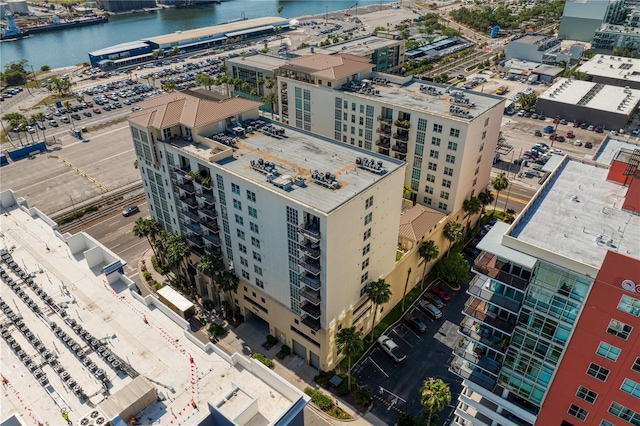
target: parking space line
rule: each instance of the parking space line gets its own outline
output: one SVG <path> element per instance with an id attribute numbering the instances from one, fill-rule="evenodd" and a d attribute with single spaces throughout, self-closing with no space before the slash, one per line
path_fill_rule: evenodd
<path id="1" fill-rule="evenodd" d="M 388 379 L 389 377 L 389 376 L 374 360 L 369 356 L 368 359 L 384 374 Z"/>
<path id="2" fill-rule="evenodd" d="M 398 333 L 396 328 L 395 327 L 392 331 L 401 339 L 410 347 L 412 348 L 414 345 L 411 344 Z"/>

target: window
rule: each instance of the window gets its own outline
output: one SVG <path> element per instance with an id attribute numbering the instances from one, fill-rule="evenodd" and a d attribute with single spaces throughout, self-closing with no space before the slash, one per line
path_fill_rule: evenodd
<path id="1" fill-rule="evenodd" d="M 232 192 L 239 195 L 240 193 L 240 188 L 238 184 L 233 183 L 231 184 L 232 188 Z"/>
<path id="2" fill-rule="evenodd" d="M 364 117 L 359 117 L 359 124 L 360 126 L 364 125 Z M 362 129 L 359 130 L 362 131 Z"/>
<path id="3" fill-rule="evenodd" d="M 431 174 L 427 174 L 426 178 L 427 182 L 429 182 L 434 183 L 435 181 L 435 176 Z"/>
<path id="4" fill-rule="evenodd" d="M 245 258 L 241 256 L 240 257 L 240 262 L 242 266 L 247 267 L 248 267 L 248 260 Z"/>
<path id="5" fill-rule="evenodd" d="M 373 203 L 373 196 L 372 196 L 368 198 L 367 199 L 365 203 L 365 208 L 369 208 L 372 207 Z"/>
<path id="6" fill-rule="evenodd" d="M 246 191 L 247 197 L 247 198 L 249 201 L 256 202 L 256 194 L 253 192 L 248 190 Z"/>
<path id="7" fill-rule="evenodd" d="M 444 174 L 448 176 L 452 176 L 453 174 L 453 169 L 448 167 L 445 167 L 444 170 Z"/>
<path id="8" fill-rule="evenodd" d="M 446 179 L 443 179 L 442 182 L 442 186 L 448 188 L 452 187 L 451 186 L 451 181 Z"/>
<path id="9" fill-rule="evenodd" d="M 635 371 L 639 373 L 640 373 L 640 357 L 637 357 L 635 361 L 631 368 Z"/>
<path id="10" fill-rule="evenodd" d="M 243 218 L 240 216 L 236 214 L 235 215 L 235 222 L 240 225 L 243 225 Z"/>
<path id="11" fill-rule="evenodd" d="M 426 186 L 425 188 L 425 192 L 428 194 L 433 194 L 434 188 L 430 186 Z"/>
<path id="12" fill-rule="evenodd" d="M 356 119 L 355 115 L 351 115 L 351 123 L 354 123 L 355 125 Z"/>
<path id="13" fill-rule="evenodd" d="M 361 277 L 361 284 L 365 283 L 368 279 L 368 272 L 365 272 Z"/>
<path id="14" fill-rule="evenodd" d="M 609 370 L 594 363 L 591 363 L 587 371 L 587 374 L 599 380 L 604 382 L 607 378 L 610 371 Z"/>
<path id="15" fill-rule="evenodd" d="M 609 327 L 607 327 L 607 333 L 611 334 L 622 339 L 627 340 L 633 329 L 631 326 L 626 324 L 621 321 L 616 320 L 612 319 L 609 323 Z"/>
<path id="16" fill-rule="evenodd" d="M 456 157 L 453 155 L 451 155 L 447 154 L 446 158 L 446 162 L 449 163 L 454 164 L 455 162 Z"/>
<path id="17" fill-rule="evenodd" d="M 259 253 L 255 251 L 253 251 L 253 259 L 258 262 L 261 262 L 261 257 L 260 253 Z"/>
<path id="18" fill-rule="evenodd" d="M 454 151 L 458 150 L 457 149 L 457 146 L 458 144 L 454 142 L 449 141 L 448 144 L 448 149 Z"/>
<path id="19" fill-rule="evenodd" d="M 260 240 L 254 237 L 251 237 L 251 239 L 252 245 L 258 248 L 260 248 Z"/>
<path id="20" fill-rule="evenodd" d="M 438 205 L 438 209 L 446 211 L 448 206 L 446 203 L 439 202 Z"/>
<path id="21" fill-rule="evenodd" d="M 235 199 L 233 199 L 233 204 L 234 208 L 239 209 L 237 210 L 242 210 L 242 204 L 239 200 Z"/>
<path id="22" fill-rule="evenodd" d="M 443 191 L 441 191 L 440 198 L 445 199 L 443 200 L 448 200 L 449 198 L 449 192 Z"/>
<path id="23" fill-rule="evenodd" d="M 484 125 L 484 127 L 487 127 L 489 123 L 489 119 L 488 116 L 485 120 Z"/>
<path id="24" fill-rule="evenodd" d="M 238 238 L 242 239 L 243 241 L 245 238 L 245 232 L 239 229 L 237 229 L 237 234 Z"/>
<path id="25" fill-rule="evenodd" d="M 428 165 L 428 169 L 433 171 L 437 171 L 437 164 L 432 162 L 429 162 Z"/>
<path id="26" fill-rule="evenodd" d="M 482 138 L 480 139 L 484 140 L 486 137 L 487 131 L 483 131 L 482 134 Z M 484 146 L 483 143 L 480 147 L 479 151 L 482 151 Z"/>
<path id="27" fill-rule="evenodd" d="M 441 140 L 441 139 L 436 137 L 432 137 L 432 145 L 436 146 L 440 146 Z"/>
<path id="28" fill-rule="evenodd" d="M 431 205 L 432 203 L 432 199 L 428 197 L 424 197 L 423 200 L 424 204 L 427 205 Z"/>
<path id="29" fill-rule="evenodd" d="M 438 133 L 442 133 L 442 125 L 436 124 L 434 124 L 433 127 L 433 132 Z"/>
<path id="30" fill-rule="evenodd" d="M 247 253 L 247 249 L 246 246 L 240 243 L 239 242 L 238 247 L 240 252 L 245 254 Z"/>
<path id="31" fill-rule="evenodd" d="M 262 289 L 264 289 L 264 284 L 262 280 L 258 278 L 256 278 L 256 286 Z"/>
<path id="32" fill-rule="evenodd" d="M 369 237 L 370 239 L 371 233 L 371 228 L 370 228 L 366 230 L 363 235 L 363 240 L 366 241 Z"/>
<path id="33" fill-rule="evenodd" d="M 596 352 L 597 354 L 615 362 L 617 359 L 621 351 L 620 349 L 609 344 L 605 342 L 600 342 L 599 346 Z"/>
<path id="34" fill-rule="evenodd" d="M 460 131 L 459 129 L 451 128 L 450 131 L 450 136 L 453 137 L 459 137 L 460 133 Z"/>
<path id="35" fill-rule="evenodd" d="M 428 155 L 432 158 L 437 159 L 439 154 L 439 152 L 435 150 L 430 150 L 430 155 Z"/>
<path id="36" fill-rule="evenodd" d="M 626 378 L 625 378 L 620 389 L 624 392 L 625 392 L 638 398 L 640 398 L 640 383 L 638 383 L 630 379 Z"/>
<path id="37" fill-rule="evenodd" d="M 592 404 L 594 403 L 598 395 L 597 393 L 583 386 L 580 386 L 577 391 L 576 396 Z"/>
<path id="38" fill-rule="evenodd" d="M 614 424 L 608 421 L 603 419 L 600 423 L 599 426 L 615 426 Z"/>
<path id="39" fill-rule="evenodd" d="M 263 273 L 262 268 L 260 266 L 256 265 L 254 265 L 254 272 L 259 275 L 262 275 Z"/>
<path id="40" fill-rule="evenodd" d="M 617 307 L 617 309 L 630 314 L 639 318 L 640 314 L 640 300 L 631 297 L 626 295 L 623 295 Z"/>
<path id="41" fill-rule="evenodd" d="M 588 411 L 585 410 L 578 406 L 574 404 L 571 404 L 567 413 L 583 421 L 586 420 L 586 419 L 588 415 Z"/>
<path id="42" fill-rule="evenodd" d="M 609 407 L 608 412 L 636 426 L 640 426 L 640 414 L 616 402 L 612 402 L 611 406 Z"/>
<path id="43" fill-rule="evenodd" d="M 249 216 L 256 218 L 257 218 L 257 210 L 254 208 L 250 206 L 248 206 L 248 210 Z"/>
<path id="44" fill-rule="evenodd" d="M 369 224 L 372 220 L 372 212 L 371 212 L 367 214 L 364 219 L 364 225 L 365 225 Z"/>
<path id="45" fill-rule="evenodd" d="M 248 280 L 250 279 L 250 275 L 247 271 L 243 270 L 241 272 L 243 278 L 246 278 L 244 279 Z"/>
<path id="46" fill-rule="evenodd" d="M 250 222 L 250 228 L 252 232 L 259 233 L 259 226 L 256 224 L 252 222 Z"/>
<path id="47" fill-rule="evenodd" d="M 363 256 L 369 253 L 370 251 L 370 243 L 368 244 L 367 245 L 363 247 L 363 251 L 362 251 Z"/>
<path id="48" fill-rule="evenodd" d="M 362 264 L 362 270 L 364 270 L 369 266 L 369 262 L 370 260 L 368 257 Z"/>

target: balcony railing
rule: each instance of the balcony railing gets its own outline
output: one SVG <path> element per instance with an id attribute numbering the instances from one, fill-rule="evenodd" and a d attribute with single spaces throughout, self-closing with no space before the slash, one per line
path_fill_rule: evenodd
<path id="1" fill-rule="evenodd" d="M 222 244 L 222 242 L 220 238 L 214 234 L 205 234 L 203 237 L 205 241 L 210 243 L 211 244 L 216 247 L 220 247 Z"/>
<path id="2" fill-rule="evenodd" d="M 310 240 L 315 242 L 319 242 L 321 238 L 321 234 L 317 226 L 313 225 L 304 225 L 304 224 L 299 226 L 298 231 L 304 235 L 304 236 Z"/>
<path id="3" fill-rule="evenodd" d="M 487 373 L 478 368 L 473 364 L 456 356 L 450 365 L 449 371 L 464 379 L 467 379 L 487 389 L 492 391 L 496 384 L 496 379 Z"/>
<path id="4" fill-rule="evenodd" d="M 321 256 L 321 252 L 317 244 L 309 243 L 305 244 L 300 242 L 299 246 L 301 251 L 306 255 L 313 258 L 313 259 L 317 259 Z"/>
<path id="5" fill-rule="evenodd" d="M 321 311 L 319 306 L 316 305 L 309 302 L 305 302 L 301 307 L 302 311 L 307 314 L 311 317 L 315 319 L 319 319 L 321 315 Z"/>
<path id="6" fill-rule="evenodd" d="M 501 364 L 490 358 L 482 355 L 482 348 L 476 347 L 471 350 L 470 349 L 467 341 L 461 346 L 457 347 L 453 352 L 455 355 L 466 360 L 474 364 L 487 372 L 491 375 L 497 376 L 501 368 Z"/>
<path id="7" fill-rule="evenodd" d="M 403 141 L 407 142 L 409 138 L 408 135 L 397 133 L 396 132 L 393 136 L 394 139 Z"/>
<path id="8" fill-rule="evenodd" d="M 321 271 L 319 263 L 308 261 L 310 260 L 300 260 L 299 263 L 301 267 L 310 273 L 315 276 L 319 275 Z"/>
<path id="9" fill-rule="evenodd" d="M 213 208 L 204 207 L 199 209 L 199 213 L 209 218 L 213 219 L 217 218 L 217 211 Z"/>
<path id="10" fill-rule="evenodd" d="M 174 171 L 179 175 L 184 177 L 185 176 L 190 172 L 190 167 L 187 166 L 183 168 L 175 167 L 174 166 Z"/>
<path id="11" fill-rule="evenodd" d="M 193 208 L 196 208 L 197 206 L 197 202 L 194 195 L 184 195 L 180 197 L 179 196 L 180 201 Z"/>
<path id="12" fill-rule="evenodd" d="M 495 293 L 489 289 L 491 279 L 484 275 L 476 275 L 470 283 L 467 292 L 468 294 L 472 295 L 508 310 L 515 314 L 518 314 L 522 303 L 502 295 Z"/>
<path id="13" fill-rule="evenodd" d="M 376 145 L 386 148 L 390 148 L 390 139 L 386 138 L 379 138 L 381 139 L 376 142 Z"/>
<path id="14" fill-rule="evenodd" d="M 459 330 L 459 333 L 471 339 L 504 355 L 509 345 L 499 337 L 492 334 L 490 327 L 482 326 L 478 323 L 477 329 L 474 322 L 471 318 L 466 317 Z"/>
<path id="15" fill-rule="evenodd" d="M 216 200 L 215 196 L 211 194 L 207 191 L 201 192 L 198 196 L 205 204 L 212 205 L 214 204 Z"/>
<path id="16" fill-rule="evenodd" d="M 405 145 L 401 145 L 397 144 L 392 147 L 392 150 L 398 152 L 406 154 L 408 150 L 406 146 Z"/>
<path id="17" fill-rule="evenodd" d="M 308 287 L 304 287 L 301 292 L 301 296 L 309 302 L 314 304 L 316 305 L 320 304 L 321 300 L 320 297 L 320 293 L 319 291 L 315 291 L 311 289 Z"/>
<path id="18" fill-rule="evenodd" d="M 386 123 L 390 125 L 393 121 L 392 118 L 388 118 L 380 116 L 378 116 L 377 119 L 380 122 Z"/>
<path id="19" fill-rule="evenodd" d="M 212 232 L 218 232 L 219 230 L 218 224 L 214 221 L 205 219 L 201 219 L 200 222 L 201 226 L 205 227 L 208 230 Z"/>
<path id="20" fill-rule="evenodd" d="M 194 234 L 198 235 L 202 235 L 202 230 L 198 222 L 194 223 L 188 224 L 187 223 L 186 228 Z"/>
<path id="21" fill-rule="evenodd" d="M 396 153 L 395 156 L 395 158 L 403 161 L 406 161 L 406 154 L 402 153 Z"/>
<path id="22" fill-rule="evenodd" d="M 387 136 L 391 136 L 391 129 L 389 128 L 377 128 L 376 131 L 378 133 Z"/>
<path id="23" fill-rule="evenodd" d="M 218 259 L 222 259 L 223 255 L 222 249 L 218 247 L 208 247 L 206 251 Z"/>
<path id="24" fill-rule="evenodd" d="M 308 315 L 305 315 L 303 319 L 302 318 L 302 323 L 304 324 L 313 330 L 316 331 L 320 330 L 321 326 L 321 325 L 318 319 L 315 319 Z"/>
<path id="25" fill-rule="evenodd" d="M 408 120 L 397 120 L 394 122 L 395 126 L 405 129 L 409 129 L 410 128 L 410 124 Z"/>
<path id="26" fill-rule="evenodd" d="M 195 190 L 194 183 L 191 181 L 187 180 L 182 183 L 180 183 L 176 186 L 188 194 L 193 194 Z"/>
<path id="27" fill-rule="evenodd" d="M 513 275 L 496 268 L 497 256 L 487 252 L 483 252 L 476 260 L 474 263 L 474 269 L 480 273 L 496 279 L 501 282 L 508 285 L 523 291 L 527 288 L 528 280 Z"/>
<path id="28" fill-rule="evenodd" d="M 199 221 L 200 219 L 197 213 L 193 211 L 189 210 L 182 210 L 182 214 L 186 217 L 187 217 L 193 221 Z"/>
<path id="29" fill-rule="evenodd" d="M 190 235 L 186 237 L 187 241 L 192 245 L 199 248 L 202 248 L 204 244 L 203 245 L 203 241 L 202 237 L 194 235 Z"/>
<path id="30" fill-rule="evenodd" d="M 485 312 L 485 306 L 486 302 L 471 296 L 466 303 L 463 312 L 464 313 L 480 321 L 505 333 L 511 335 L 515 326 L 515 317 L 510 321 L 506 321 L 498 318 L 493 312 Z"/>
<path id="31" fill-rule="evenodd" d="M 321 280 L 316 276 L 310 275 L 305 273 L 301 275 L 300 274 L 299 280 L 304 284 L 314 290 L 319 290 L 321 286 Z"/>

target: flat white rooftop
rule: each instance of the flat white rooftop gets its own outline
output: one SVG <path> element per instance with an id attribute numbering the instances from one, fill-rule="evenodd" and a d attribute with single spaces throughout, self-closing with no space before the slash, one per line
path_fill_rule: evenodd
<path id="1" fill-rule="evenodd" d="M 620 114 L 627 116 L 631 114 L 640 100 L 640 90 L 632 89 L 626 89 L 622 87 L 607 85 L 584 81 L 559 78 L 549 89 L 539 96 L 539 98 L 554 102 L 575 106 L 575 105 L 582 106 L 586 108 Z"/>
<path id="2" fill-rule="evenodd" d="M 278 69 L 285 64 L 286 64 L 287 60 L 282 58 L 270 55 L 258 53 L 253 55 L 247 55 L 226 59 L 227 64 L 237 64 L 241 67 L 249 66 L 274 71 Z"/>
<path id="3" fill-rule="evenodd" d="M 359 56 L 365 56 L 380 48 L 391 47 L 401 44 L 403 41 L 370 35 L 363 37 L 354 39 L 321 47 L 313 47 L 314 53 L 311 47 L 299 49 L 292 52 L 296 55 L 309 55 L 318 53 L 331 54 L 335 54 L 344 53 Z"/>
<path id="4" fill-rule="evenodd" d="M 617 56 L 598 54 L 579 67 L 579 71 L 595 76 L 640 82 L 640 59 L 634 58 L 625 58 Z"/>
<path id="5" fill-rule="evenodd" d="M 609 166 L 614 159 L 618 158 L 619 153 L 623 150 L 628 151 L 632 151 L 636 149 L 640 149 L 640 143 L 623 139 L 614 138 L 607 136 L 603 142 L 599 147 L 593 158 L 594 161 Z"/>
<path id="6" fill-rule="evenodd" d="M 627 192 L 627 187 L 607 181 L 608 169 L 572 160 L 567 158 L 551 176 L 532 200 L 522 215 L 513 225 L 508 235 L 521 241 L 555 254 L 577 261 L 595 268 L 599 268 L 608 250 L 616 251 L 640 259 L 640 215 L 620 210 Z"/>
<path id="7" fill-rule="evenodd" d="M 56 356 L 58 361 L 89 397 L 85 402 L 75 395 L 4 312 L 0 312 L 3 324 L 32 361 L 38 364 L 50 383 L 43 388 L 4 338 L 0 338 L 0 370 L 8 382 L 0 396 L 0 418 L 5 419 L 15 414 L 31 425 L 41 422 L 52 425 L 65 424 L 60 412 L 66 410 L 74 424 L 91 410 L 90 404 L 98 405 L 107 398 L 101 383 L 75 353 L 53 331 L 49 324 L 53 321 L 81 346 L 88 358 L 107 373 L 109 394 L 113 394 L 132 382 L 132 377 L 113 368 L 64 321 L 67 317 L 73 319 L 140 375 L 146 377 L 167 399 L 154 403 L 141 413 L 141 418 L 150 420 L 153 424 L 196 425 L 212 415 L 209 406 L 214 407 L 239 387 L 256 402 L 251 406 L 253 415 L 247 416 L 244 405 L 228 406 L 225 414 L 232 419 L 245 418 L 237 424 L 271 425 L 308 398 L 263 365 L 238 354 L 229 356 L 210 344 L 204 345 L 186 332 L 185 324 L 172 317 L 169 309 L 129 290 L 126 276 L 116 280 L 102 273 L 103 263 L 91 261 L 97 266 L 90 267 L 89 263 L 101 246 L 71 251 L 79 246 L 77 239 L 90 238 L 84 234 L 76 234 L 65 241 L 53 232 L 50 220 L 36 210 L 11 205 L 12 192 L 8 190 L 1 193 L 0 247 L 8 250 L 19 267 L 31 274 L 35 283 L 50 296 L 65 314 L 66 318 L 52 309 L 3 262 L 2 267 L 41 310 L 41 315 L 36 314 L 4 281 L 0 281 L 1 298 L 13 312 L 21 315 L 25 325 Z M 192 400 L 198 404 L 198 411 L 191 406 Z"/>

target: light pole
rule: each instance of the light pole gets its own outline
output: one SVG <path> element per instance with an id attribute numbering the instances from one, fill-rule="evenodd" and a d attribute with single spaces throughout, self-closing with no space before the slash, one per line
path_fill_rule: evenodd
<path id="1" fill-rule="evenodd" d="M 328 22 L 328 6 L 325 6 L 325 24 L 329 23 Z"/>
<path id="2" fill-rule="evenodd" d="M 407 277 L 405 283 L 403 296 L 402 303 L 402 312 L 406 311 L 405 310 L 405 301 L 408 283 L 412 270 L 410 266 L 407 273 Z"/>
<path id="3" fill-rule="evenodd" d="M 68 195 L 71 201 L 72 205 L 73 212 L 77 211 L 76 210 L 73 198 L 72 197 L 69 193 L 65 192 L 66 195 Z"/>

